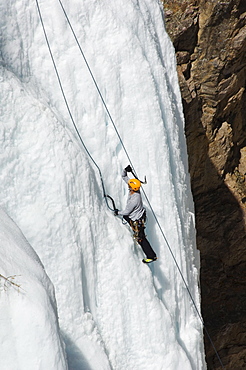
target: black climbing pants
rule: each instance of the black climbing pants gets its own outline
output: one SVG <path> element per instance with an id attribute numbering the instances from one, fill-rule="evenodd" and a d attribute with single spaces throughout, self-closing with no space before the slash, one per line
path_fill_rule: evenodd
<path id="1" fill-rule="evenodd" d="M 146 216 L 144 213 L 143 219 L 135 221 L 133 221 L 128 217 L 130 216 L 123 216 L 124 219 L 129 223 L 132 228 L 134 232 L 135 237 L 137 241 L 140 245 L 147 258 L 151 258 L 151 259 L 156 257 L 156 255 L 150 244 L 145 235 L 144 229 L 145 229 L 144 223 Z"/>

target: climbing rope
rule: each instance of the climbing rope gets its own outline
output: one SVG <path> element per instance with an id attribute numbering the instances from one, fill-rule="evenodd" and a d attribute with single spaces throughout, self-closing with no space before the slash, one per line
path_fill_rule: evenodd
<path id="1" fill-rule="evenodd" d="M 103 195 L 105 199 L 107 207 L 112 211 L 114 211 L 114 209 L 113 209 L 109 206 L 105 189 L 105 187 L 102 175 L 100 168 L 90 153 L 85 144 L 80 134 L 74 119 L 70 108 L 67 99 L 62 85 L 60 76 L 56 65 L 50 45 L 47 35 L 42 16 L 38 1 L 39 0 L 36 0 L 36 3 L 40 20 L 43 30 L 45 38 L 49 51 L 52 61 L 56 74 L 61 92 L 68 111 L 70 117 L 76 132 L 87 154 L 97 169 L 100 177 L 103 193 Z"/>
<path id="2" fill-rule="evenodd" d="M 125 153 L 132 168 L 135 172 L 133 165 L 125 147 L 120 135 L 118 131 L 115 123 L 112 117 L 105 101 L 97 83 L 95 79 L 89 64 L 87 60 L 80 44 L 77 37 L 71 24 L 68 16 L 63 6 L 62 1 L 58 0 L 63 11 L 67 21 L 75 39 L 85 63 L 87 67 L 95 86 L 100 97 L 104 107 L 115 130 L 116 132 L 123 149 L 124 149 Z"/>
<path id="3" fill-rule="evenodd" d="M 113 205 L 114 209 L 111 208 L 108 203 L 107 198 L 108 197 L 112 200 L 112 198 L 107 195 L 106 195 L 104 183 L 102 175 L 100 168 L 91 155 L 84 142 L 79 132 L 68 104 L 61 81 L 56 65 L 47 36 L 38 2 L 38 0 L 36 0 L 37 7 L 39 16 L 42 26 L 46 41 L 49 51 L 54 67 L 58 80 L 61 91 L 71 119 L 74 127 L 79 138 L 86 152 L 96 167 L 99 173 L 101 181 L 103 192 L 104 197 L 108 208 L 113 211 L 115 208 L 114 202 Z M 225 369 L 225 368 L 218 353 L 206 327 L 203 319 L 193 297 L 177 261 L 169 243 L 162 228 L 151 204 L 143 188 L 142 190 L 153 215 L 171 255 L 179 272 L 183 282 L 186 288 L 192 303 L 194 307 L 206 333 L 214 351 L 222 368 Z M 135 173 L 135 171 L 132 162 L 119 133 L 105 101 L 97 83 L 91 69 L 76 35 L 61 0 L 58 0 L 63 11 L 69 26 L 77 44 L 79 48 L 81 54 L 90 74 L 103 105 L 115 130 L 116 133 L 124 151 L 131 166 Z"/>

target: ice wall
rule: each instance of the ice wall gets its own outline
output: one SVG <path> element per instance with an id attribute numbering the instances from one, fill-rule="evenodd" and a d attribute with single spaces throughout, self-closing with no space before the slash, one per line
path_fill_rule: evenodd
<path id="1" fill-rule="evenodd" d="M 1 369 L 5 370 L 9 369 L 14 370 L 27 369 L 25 370 L 42 369 L 56 369 L 63 370 L 67 369 L 66 355 L 60 333 L 56 303 L 53 286 L 45 272 L 42 264 L 37 255 L 28 243 L 21 232 L 18 228 L 2 209 L 0 209 L 0 238 L 1 242 L 0 255 L 0 293 L 1 297 L 0 302 L 1 321 L 0 342 L 0 363 Z"/>
<path id="2" fill-rule="evenodd" d="M 158 262 L 149 267 L 142 264 L 143 252 L 133 241 L 129 229 L 107 209 L 104 200 L 98 171 L 82 146 L 74 129 L 64 103 L 44 37 L 35 2 L 25 0 L 11 1 L 0 4 L 1 15 L 0 26 L 2 30 L 0 79 L 1 117 L 0 135 L 1 181 L 0 202 L 19 226 L 39 256 L 55 288 L 61 329 L 65 341 L 69 368 L 74 369 L 170 369 L 205 369 L 201 325 L 176 266 L 146 201 L 148 216 L 147 235 L 158 255 Z M 147 175 L 148 183 L 144 188 L 195 301 L 199 308 L 198 274 L 199 270 L 199 256 L 196 250 L 193 205 L 190 188 L 181 101 L 176 73 L 174 51 L 164 27 L 159 1 L 66 1 L 63 4 L 73 26 L 129 156 L 139 176 Z M 121 169 L 128 164 L 128 158 L 111 123 L 72 35 L 58 1 L 39 1 L 50 44 L 72 114 L 87 148 L 101 170 L 107 193 L 114 197 L 118 208 L 124 208 L 127 190 L 120 177 Z"/>

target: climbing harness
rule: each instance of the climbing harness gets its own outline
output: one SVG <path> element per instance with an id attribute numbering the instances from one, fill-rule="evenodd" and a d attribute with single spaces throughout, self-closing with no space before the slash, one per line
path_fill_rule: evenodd
<path id="1" fill-rule="evenodd" d="M 142 240 L 146 238 L 145 231 L 144 233 L 145 226 L 145 222 L 143 217 L 142 219 L 134 221 L 131 220 L 130 223 L 130 225 L 133 231 L 133 239 L 137 241 L 138 243 L 142 241 Z"/>
<path id="2" fill-rule="evenodd" d="M 43 21 L 42 16 L 39 5 L 38 0 L 36 0 L 36 3 L 40 20 L 43 30 L 45 38 L 49 51 L 53 64 L 57 77 L 58 81 L 69 115 L 71 119 L 76 132 L 87 154 L 94 164 L 98 171 L 100 178 L 103 191 L 103 195 L 105 199 L 107 207 L 112 211 L 116 210 L 115 204 L 113 198 L 106 194 L 105 189 L 104 183 L 102 175 L 100 168 L 91 155 L 84 142 L 79 132 L 70 109 L 68 102 L 66 98 L 58 71 L 56 65 L 51 49 Z M 157 217 L 145 192 L 143 188 L 142 190 L 144 195 L 156 222 L 157 225 L 170 252 L 176 266 L 179 272 L 184 284 L 189 295 L 192 303 L 197 314 L 202 323 L 204 329 L 213 348 L 215 353 L 222 368 L 224 369 L 224 366 L 209 334 L 202 317 L 198 309 L 190 290 L 181 270 L 177 261 L 173 253 L 170 245 L 166 237 Z M 116 133 L 124 151 L 133 170 L 132 174 L 133 174 L 136 179 L 138 179 L 137 175 L 134 173 L 135 171 L 132 163 L 128 153 L 125 147 L 121 137 L 118 131 L 115 123 L 110 113 L 100 90 L 79 42 L 71 24 L 67 14 L 62 4 L 61 0 L 58 0 L 63 11 L 69 26 L 77 44 L 86 65 L 100 97 L 103 105 L 115 130 Z M 112 201 L 113 208 L 109 206 L 108 199 Z M 140 183 L 146 183 L 146 176 L 145 178 L 145 182 Z"/>

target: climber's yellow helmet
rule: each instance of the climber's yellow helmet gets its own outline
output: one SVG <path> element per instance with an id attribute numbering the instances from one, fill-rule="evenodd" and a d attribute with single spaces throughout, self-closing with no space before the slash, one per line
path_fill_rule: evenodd
<path id="1" fill-rule="evenodd" d="M 131 179 L 128 181 L 128 185 L 130 189 L 134 191 L 138 191 L 139 190 L 141 186 L 141 182 L 137 179 Z"/>

